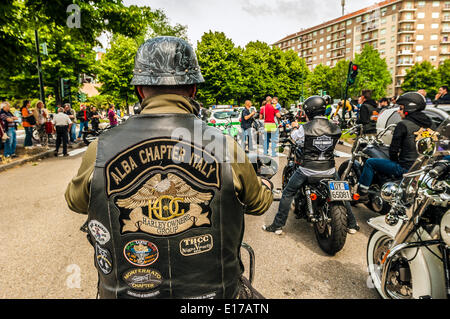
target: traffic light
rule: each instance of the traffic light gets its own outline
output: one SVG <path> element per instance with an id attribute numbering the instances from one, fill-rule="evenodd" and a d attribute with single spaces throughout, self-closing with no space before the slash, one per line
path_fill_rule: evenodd
<path id="1" fill-rule="evenodd" d="M 348 85 L 352 85 L 355 83 L 357 75 L 358 75 L 359 69 L 358 65 L 354 64 L 351 61 L 350 63 L 348 77 L 348 81 L 347 79 Z"/>

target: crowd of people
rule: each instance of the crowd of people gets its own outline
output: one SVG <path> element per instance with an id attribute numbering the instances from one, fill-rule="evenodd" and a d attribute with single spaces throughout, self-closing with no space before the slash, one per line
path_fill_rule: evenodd
<path id="1" fill-rule="evenodd" d="M 89 107 L 84 104 L 80 104 L 80 111 L 76 112 L 68 102 L 63 107 L 60 103 L 56 107 L 56 114 L 52 114 L 45 106 L 43 102 L 39 100 L 32 106 L 30 100 L 24 100 L 19 110 L 14 113 L 10 103 L 6 101 L 0 104 L 0 145 L 3 149 L 3 155 L 5 159 L 11 159 L 19 157 L 16 153 L 17 143 L 17 133 L 19 126 L 23 127 L 25 135 L 23 145 L 24 149 L 30 149 L 36 147 L 49 147 L 48 143 L 54 134 L 56 134 L 55 143 L 56 141 L 55 156 L 58 156 L 59 148 L 63 144 L 63 155 L 67 157 L 67 146 L 82 140 L 82 134 L 83 130 L 89 130 L 89 123 L 92 129 L 98 131 L 101 119 L 107 118 L 111 127 L 117 126 L 118 120 L 122 115 L 120 109 L 116 110 L 114 104 L 109 104 L 108 111 L 99 112 L 95 106 Z M 37 142 L 33 143 L 33 132 L 36 131 L 35 138 Z M 77 134 L 77 126 L 78 128 L 78 137 Z"/>

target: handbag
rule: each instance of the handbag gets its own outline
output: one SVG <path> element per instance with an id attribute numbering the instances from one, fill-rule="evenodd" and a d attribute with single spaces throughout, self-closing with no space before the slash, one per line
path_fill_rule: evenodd
<path id="1" fill-rule="evenodd" d="M 0 133 L 2 142 L 5 142 L 8 138 L 9 140 L 9 137 L 5 131 L 4 131 L 2 126 L 0 124 Z"/>
<path id="2" fill-rule="evenodd" d="M 29 116 L 24 118 L 23 120 L 27 122 L 31 125 L 35 125 L 36 124 L 36 120 L 34 116 L 35 115 L 31 115 Z"/>

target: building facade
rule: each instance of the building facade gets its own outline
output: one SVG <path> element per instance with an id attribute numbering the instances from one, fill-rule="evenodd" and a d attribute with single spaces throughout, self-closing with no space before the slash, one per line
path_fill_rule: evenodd
<path id="1" fill-rule="evenodd" d="M 355 54 L 360 53 L 366 44 L 372 45 L 386 61 L 393 79 L 392 84 L 388 89 L 388 95 L 392 96 L 401 94 L 401 85 L 407 69 L 411 67 L 417 62 L 428 61 L 437 66 L 450 56 L 450 1 L 439 1 L 387 0 L 327 22 L 290 35 L 278 41 L 271 46 L 278 47 L 283 51 L 294 50 L 305 60 L 311 71 L 320 64 L 332 67 L 340 60 L 350 60 L 354 58 Z"/>

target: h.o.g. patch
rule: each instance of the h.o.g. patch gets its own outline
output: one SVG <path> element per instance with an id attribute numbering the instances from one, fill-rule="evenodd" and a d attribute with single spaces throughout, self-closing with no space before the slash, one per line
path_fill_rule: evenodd
<path id="1" fill-rule="evenodd" d="M 159 252 L 157 246 L 149 241 L 143 240 L 133 240 L 125 245 L 123 252 L 125 257 L 127 261 L 136 266 L 143 267 L 148 266 L 152 264 L 157 260 L 159 256 Z"/>

